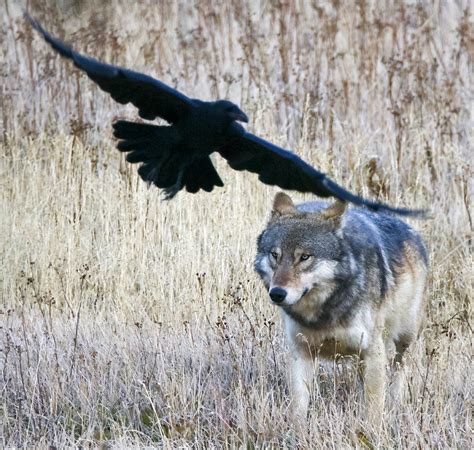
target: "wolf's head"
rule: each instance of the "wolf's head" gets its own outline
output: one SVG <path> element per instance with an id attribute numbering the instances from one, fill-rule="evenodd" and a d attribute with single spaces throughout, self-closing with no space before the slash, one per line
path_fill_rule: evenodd
<path id="1" fill-rule="evenodd" d="M 275 196 L 271 218 L 266 228 L 258 238 L 255 268 L 264 282 L 273 303 L 283 306 L 294 305 L 310 292 L 318 294 L 324 298 L 332 292 L 338 279 L 344 278 L 349 264 L 341 229 L 342 220 L 346 204 L 338 201 L 330 206 L 313 212 L 303 212 L 297 209 L 288 195 L 281 192 Z"/>

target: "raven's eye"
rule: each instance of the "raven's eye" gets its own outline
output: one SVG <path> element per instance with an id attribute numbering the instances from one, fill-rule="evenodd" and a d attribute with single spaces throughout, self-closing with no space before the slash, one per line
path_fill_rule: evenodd
<path id="1" fill-rule="evenodd" d="M 304 261 L 308 260 L 311 256 L 312 255 L 306 254 L 302 254 L 300 257 L 300 261 Z"/>

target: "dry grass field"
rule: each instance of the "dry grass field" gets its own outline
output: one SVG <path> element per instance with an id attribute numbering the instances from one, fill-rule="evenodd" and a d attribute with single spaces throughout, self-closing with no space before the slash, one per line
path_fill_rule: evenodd
<path id="1" fill-rule="evenodd" d="M 299 154 L 352 191 L 396 205 L 431 209 L 431 218 L 411 222 L 426 238 L 431 266 L 426 299 L 426 319 L 419 340 L 406 357 L 404 401 L 388 403 L 382 429 L 375 432 L 361 419 L 362 388 L 349 363 L 321 364 L 317 370 L 307 427 L 293 428 L 288 418 L 285 343 L 280 318 L 252 269 L 256 237 L 265 224 L 276 189 L 260 184 L 253 174 L 235 172 L 215 157 L 226 187 L 195 195 L 181 193 L 172 202 L 163 202 L 157 189 L 148 188 L 114 148 L 111 125 L 114 118 L 136 118 L 134 107 L 118 105 L 52 50 L 26 24 L 21 15 L 26 2 L 3 0 L 0 5 L 0 174 L 0 265 L 0 447 L 63 446 L 222 448 L 300 447 L 305 448 L 472 448 L 472 378 L 473 218 L 473 81 L 474 29 L 469 0 L 421 2 L 365 1 L 196 2 L 108 0 L 99 7 L 88 2 L 28 2 L 29 11 L 49 30 L 87 54 L 153 75 L 192 96 L 205 99 L 227 98 L 241 105 L 250 118 L 249 130 Z M 296 200 L 311 199 L 295 193 Z"/>

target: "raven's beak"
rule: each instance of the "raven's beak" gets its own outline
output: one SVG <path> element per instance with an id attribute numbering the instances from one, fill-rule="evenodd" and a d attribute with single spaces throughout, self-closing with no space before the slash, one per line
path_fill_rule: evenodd
<path id="1" fill-rule="evenodd" d="M 246 114 L 239 110 L 239 111 L 229 113 L 229 116 L 234 120 L 246 123 L 248 123 L 249 120 Z"/>

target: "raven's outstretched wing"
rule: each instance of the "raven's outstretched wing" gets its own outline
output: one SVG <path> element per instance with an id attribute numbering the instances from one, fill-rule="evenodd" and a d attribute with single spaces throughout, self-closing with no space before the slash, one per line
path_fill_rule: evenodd
<path id="1" fill-rule="evenodd" d="M 321 197 L 327 197 L 332 196 L 344 201 L 367 207 L 375 211 L 383 211 L 395 213 L 404 216 L 417 216 L 424 215 L 426 211 L 391 207 L 387 205 L 364 199 L 344 189 L 329 178 L 323 173 L 316 170 L 293 153 L 278 147 L 250 133 L 245 133 L 241 136 L 237 137 L 218 151 L 228 162 L 231 167 L 236 170 L 246 170 L 258 174 L 260 181 L 266 184 L 279 186 L 280 188 L 305 192 L 310 192 Z"/>
<path id="2" fill-rule="evenodd" d="M 160 117 L 171 123 L 176 122 L 193 107 L 193 101 L 185 95 L 157 80 L 146 75 L 123 68 L 103 63 L 92 58 L 86 57 L 74 51 L 71 47 L 52 36 L 34 19 L 25 13 L 25 17 L 29 20 L 32 25 L 55 50 L 63 56 L 72 60 L 76 67 L 86 72 L 91 79 L 98 84 L 101 89 L 111 94 L 114 100 L 122 104 L 131 103 L 138 108 L 140 117 L 150 120 Z"/>

